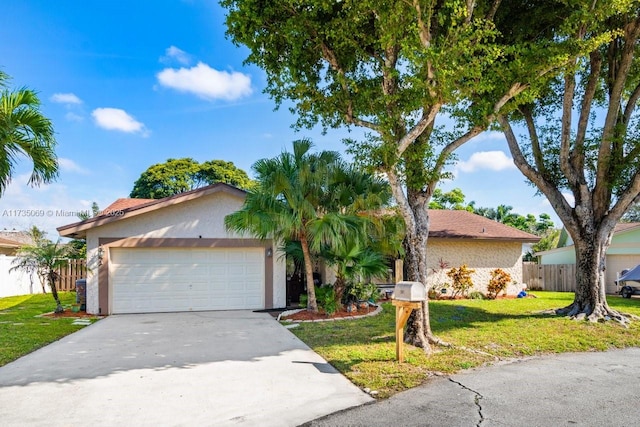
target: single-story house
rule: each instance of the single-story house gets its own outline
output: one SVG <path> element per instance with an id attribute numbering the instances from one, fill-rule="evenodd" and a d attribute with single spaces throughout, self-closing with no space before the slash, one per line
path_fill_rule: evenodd
<path id="1" fill-rule="evenodd" d="M 616 225 L 610 246 L 606 251 L 605 266 L 605 282 L 606 286 L 605 291 L 608 293 L 616 293 L 617 291 L 615 282 L 623 270 L 632 268 L 640 264 L 640 222 L 632 223 L 620 223 Z M 541 252 L 536 253 L 540 264 L 547 265 L 572 264 L 576 264 L 575 249 L 572 238 L 568 236 L 565 246 Z"/>
<path id="2" fill-rule="evenodd" d="M 523 274 L 522 268 L 523 246 L 538 242 L 540 237 L 473 213 L 460 210 L 429 210 L 430 225 L 427 249 L 428 287 L 440 292 L 445 283 L 451 284 L 451 280 L 446 274 L 451 268 L 465 266 L 476 271 L 471 275 L 475 290 L 485 293 L 493 270 L 499 268 L 510 274 L 513 283 L 506 290 L 508 294 L 514 295 L 522 290 Z M 402 269 L 402 262 L 390 266 L 388 277 L 375 281 L 380 285 L 391 285 L 393 280 L 402 280 L 404 275 L 396 270 Z M 325 283 L 335 281 L 335 274 L 329 266 L 325 266 L 320 263 L 319 271 Z M 444 287 L 450 296 L 452 292 L 450 287 Z"/>
<path id="3" fill-rule="evenodd" d="M 5 255 L 12 256 L 16 254 L 18 250 L 23 245 L 22 243 L 7 239 L 0 237 L 0 255 Z"/>
<path id="4" fill-rule="evenodd" d="M 213 185 L 161 199 L 119 199 L 103 211 L 99 216 L 57 228 L 62 237 L 85 238 L 87 242 L 87 312 L 96 314 L 251 309 L 267 309 L 286 306 L 285 261 L 271 240 L 262 240 L 227 232 L 224 226 L 225 216 L 240 209 L 246 196 L 244 191 L 223 183 Z"/>
<path id="5" fill-rule="evenodd" d="M 12 256 L 16 254 L 19 248 L 27 244 L 32 244 L 33 241 L 30 235 L 26 232 L 22 231 L 10 230 L 5 229 L 0 231 L 0 255 L 5 255 Z"/>
<path id="6" fill-rule="evenodd" d="M 541 239 L 537 236 L 473 213 L 461 210 L 429 210 L 430 226 L 427 248 L 428 285 L 438 291 L 443 283 L 451 283 L 451 279 L 445 273 L 451 268 L 464 265 L 476 271 L 471 275 L 475 290 L 486 292 L 487 286 L 491 278 L 491 271 L 499 268 L 510 274 L 513 283 L 506 290 L 508 294 L 516 294 L 522 290 L 522 267 L 523 245 L 537 242 Z M 441 267 L 448 264 L 446 268 Z"/>

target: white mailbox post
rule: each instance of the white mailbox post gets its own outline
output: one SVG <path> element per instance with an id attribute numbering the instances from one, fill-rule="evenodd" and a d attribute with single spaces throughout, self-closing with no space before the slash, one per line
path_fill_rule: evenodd
<path id="1" fill-rule="evenodd" d="M 392 303 L 396 308 L 396 357 L 399 362 L 403 362 L 403 329 L 410 315 L 413 310 L 421 308 L 421 304 L 426 300 L 426 288 L 421 282 L 401 281 L 396 284 L 394 291 Z"/>

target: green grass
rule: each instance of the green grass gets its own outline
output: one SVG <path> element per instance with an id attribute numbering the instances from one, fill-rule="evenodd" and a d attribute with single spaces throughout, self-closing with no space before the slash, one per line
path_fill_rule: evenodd
<path id="1" fill-rule="evenodd" d="M 545 310 L 563 307 L 573 302 L 573 293 L 533 292 L 539 298 L 486 300 L 430 301 L 432 331 L 440 338 L 454 345 L 454 349 L 434 348 L 434 353 L 428 356 L 420 349 L 405 344 L 405 364 L 395 362 L 395 307 L 388 303 L 383 304 L 383 312 L 377 316 L 349 321 L 303 323 L 292 331 L 357 385 L 379 391 L 379 397 L 387 397 L 395 393 L 421 384 L 432 375 L 442 373 L 448 374 L 501 359 L 566 352 L 603 351 L 607 349 L 640 346 L 640 321 L 634 321 L 627 329 L 615 322 L 592 323 L 541 313 Z M 609 297 L 609 305 L 615 309 L 640 316 L 640 300 Z M 462 346 L 475 351 L 463 350 Z"/>
<path id="2" fill-rule="evenodd" d="M 0 367 L 22 356 L 76 331 L 84 327 L 79 325 L 72 325 L 74 318 L 62 318 L 36 317 L 41 314 L 54 311 L 56 305 L 51 294 L 38 294 L 0 298 Z M 67 292 L 59 292 L 61 301 L 66 311 L 75 301 L 75 293 Z"/>

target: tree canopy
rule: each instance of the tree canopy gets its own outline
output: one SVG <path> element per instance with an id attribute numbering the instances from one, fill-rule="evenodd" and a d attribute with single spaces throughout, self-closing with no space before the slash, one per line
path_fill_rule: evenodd
<path id="1" fill-rule="evenodd" d="M 496 14 L 504 2 L 449 0 L 439 1 L 417 0 L 412 2 L 380 0 L 326 2 L 319 0 L 302 3 L 292 0 L 269 2 L 258 0 L 222 0 L 221 4 L 229 10 L 227 17 L 228 33 L 236 43 L 246 45 L 250 51 L 247 61 L 265 69 L 267 76 L 266 92 L 280 105 L 286 100 L 292 100 L 298 126 L 309 127 L 319 123 L 325 127 L 358 126 L 370 131 L 366 141 L 352 141 L 351 148 L 357 160 L 372 170 L 386 175 L 404 221 L 406 233 L 406 263 L 408 279 L 427 283 L 426 251 L 428 231 L 428 203 L 454 150 L 488 127 L 509 100 L 517 96 L 532 95 L 552 71 L 566 62 L 568 56 L 564 40 L 552 37 L 542 40 L 504 40 L 495 26 Z M 427 303 L 410 320 L 406 336 L 409 341 L 428 350 L 430 342 L 438 342 L 431 332 Z M 444 112 L 457 120 L 457 127 L 445 133 L 435 125 L 436 116 Z M 575 14 L 584 12 L 577 6 Z"/>
<path id="2" fill-rule="evenodd" d="M 578 319 L 585 317 L 593 321 L 613 318 L 625 323 L 627 318 L 609 308 L 605 296 L 605 255 L 616 224 L 640 194 L 640 135 L 639 131 L 640 67 L 638 56 L 640 29 L 640 6 L 636 1 L 590 2 L 582 19 L 569 24 L 549 11 L 541 16 L 551 21 L 555 36 L 584 47 L 583 51 L 571 59 L 559 77 L 542 90 L 536 100 L 513 103 L 515 110 L 512 114 L 499 114 L 498 119 L 517 167 L 548 199 L 574 241 L 577 267 L 575 300 L 568 308 L 558 311 Z M 535 40 L 540 34 L 525 26 L 517 37 Z M 512 127 L 515 122 L 525 127 L 526 134 L 520 137 Z M 540 14 L 528 15 L 532 23 Z"/>
<path id="3" fill-rule="evenodd" d="M 141 174 L 134 184 L 129 197 L 157 199 L 167 197 L 219 182 L 226 183 L 248 191 L 254 186 L 254 182 L 249 178 L 245 171 L 238 168 L 231 162 L 220 160 L 213 160 L 200 163 L 191 158 L 182 158 L 180 159 L 168 159 L 165 163 L 154 164 Z"/>
<path id="4" fill-rule="evenodd" d="M 20 157 L 27 157 L 32 161 L 33 169 L 28 183 L 37 186 L 43 183 L 50 183 L 58 177 L 58 163 L 55 148 L 57 144 L 52 122 L 40 112 L 40 100 L 34 91 L 24 88 L 13 90 L 9 89 L 7 85 L 9 79 L 8 75 L 0 71 L 0 195 L 2 194 L 10 182 L 16 165 Z"/>

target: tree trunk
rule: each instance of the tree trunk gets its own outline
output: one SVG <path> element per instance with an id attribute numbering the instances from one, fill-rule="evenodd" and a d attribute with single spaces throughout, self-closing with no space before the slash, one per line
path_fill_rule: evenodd
<path id="1" fill-rule="evenodd" d="M 307 308 L 308 310 L 314 312 L 318 312 L 318 308 L 317 303 L 315 292 L 315 287 L 313 277 L 313 262 L 311 256 L 309 247 L 306 235 L 303 234 L 300 239 L 302 251 L 303 251 L 305 272 L 307 288 L 307 297 L 308 295 Z"/>
<path id="2" fill-rule="evenodd" d="M 346 282 L 345 278 L 342 274 L 338 274 L 335 281 L 334 286 L 335 297 L 337 302 L 340 306 L 342 306 L 342 302 L 344 295 L 344 294 L 346 287 Z"/>
<path id="3" fill-rule="evenodd" d="M 54 271 L 50 271 L 48 275 L 48 279 L 51 290 L 52 295 L 57 304 L 56 306 L 55 313 L 60 313 L 64 311 L 57 292 L 56 283 L 57 275 Z"/>
<path id="4" fill-rule="evenodd" d="M 408 190 L 408 199 L 414 218 L 415 229 L 407 230 L 406 239 L 407 280 L 417 281 L 426 287 L 427 283 L 427 245 L 429 226 L 429 219 L 427 207 L 429 198 L 425 193 Z M 414 310 L 408 320 L 404 338 L 405 342 L 423 348 L 427 353 L 431 353 L 431 344 L 445 344 L 433 335 L 430 324 L 428 300 L 423 302 L 420 310 Z"/>
<path id="5" fill-rule="evenodd" d="M 626 324 L 629 319 L 609 307 L 605 295 L 605 255 L 610 242 L 610 233 L 597 232 L 591 233 L 581 230 L 579 234 L 574 232 L 574 240 L 576 259 L 576 286 L 574 302 L 567 307 L 557 310 L 557 314 L 566 315 L 576 320 L 586 319 L 593 322 L 613 319 Z"/>

